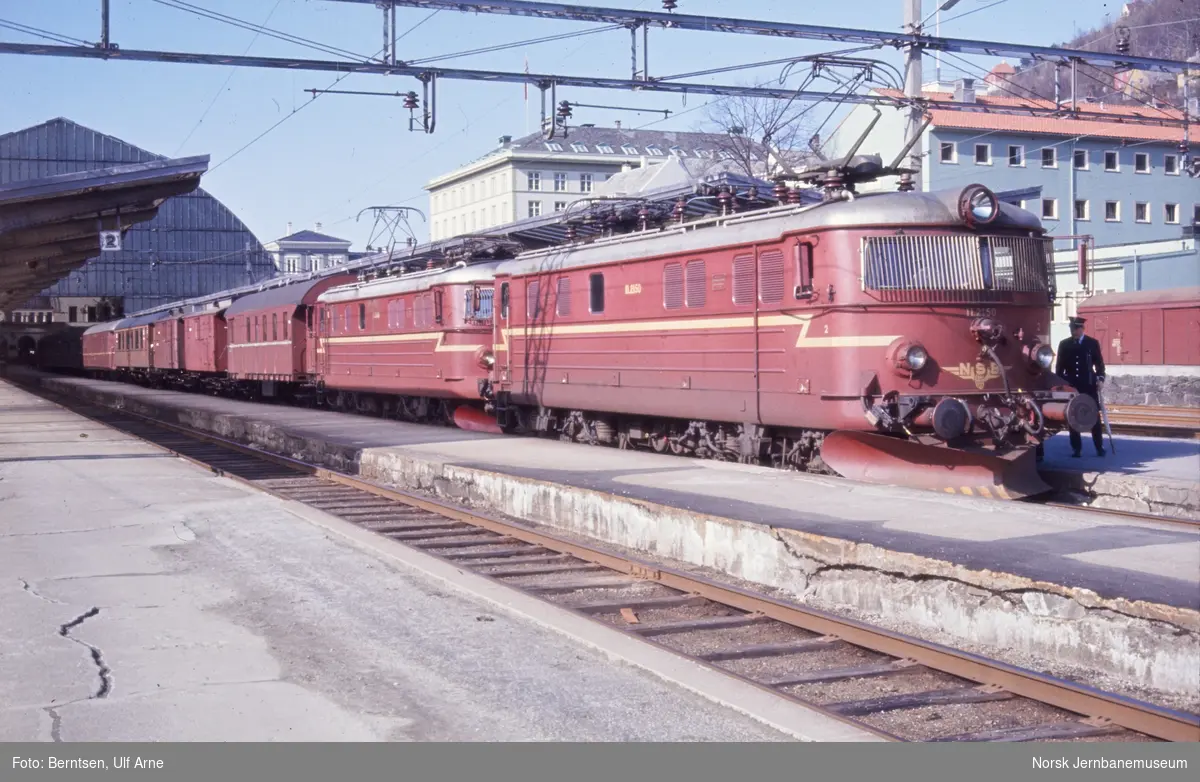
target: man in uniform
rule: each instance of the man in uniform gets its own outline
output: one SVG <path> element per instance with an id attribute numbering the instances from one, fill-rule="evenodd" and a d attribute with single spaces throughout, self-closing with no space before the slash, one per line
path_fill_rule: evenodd
<path id="1" fill-rule="evenodd" d="M 1086 322 L 1085 318 L 1075 317 L 1070 320 L 1071 336 L 1061 342 L 1058 347 L 1055 373 L 1083 394 L 1091 397 L 1099 404 L 1099 395 L 1105 380 L 1105 369 L 1099 341 L 1085 334 L 1084 326 Z M 1104 456 L 1102 419 L 1098 416 L 1091 432 L 1097 455 Z M 1073 457 L 1081 456 L 1082 440 L 1080 433 L 1071 428 L 1069 434 Z"/>

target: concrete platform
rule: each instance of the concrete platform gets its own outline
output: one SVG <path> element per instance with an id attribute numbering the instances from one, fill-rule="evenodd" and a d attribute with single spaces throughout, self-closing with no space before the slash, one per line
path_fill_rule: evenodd
<path id="1" fill-rule="evenodd" d="M 1106 686 L 1149 689 L 1200 705 L 1200 531 L 1177 525 L 1129 521 L 1100 514 L 872 486 L 769 469 L 540 440 L 493 436 L 279 406 L 261 405 L 80 379 L 42 378 L 42 384 L 112 406 L 121 406 L 387 483 L 457 501 L 777 590 L 780 594 L 940 641 L 1003 656 L 1018 664 L 1101 681 Z"/>
<path id="2" fill-rule="evenodd" d="M 340 520 L 241 486 L 0 381 L 0 741 L 779 741 L 807 732 L 810 738 L 858 739 L 862 731 L 799 706 L 800 718 L 775 712 L 776 722 L 801 726 L 786 734 L 738 711 L 741 695 L 731 690 L 714 694 L 724 705 L 649 673 L 647 661 L 623 662 L 601 634 L 582 640 L 567 639 L 549 614 L 533 621 L 531 608 L 477 595 L 453 573 L 432 577 L 421 562 L 442 563 L 416 551 L 397 558 L 383 550 L 394 541 L 358 542 L 336 530 Z M 651 647 L 616 631 L 609 631 L 640 647 Z"/>
<path id="3" fill-rule="evenodd" d="M 1072 458 L 1068 434 L 1061 433 L 1047 441 L 1041 470 L 1045 479 L 1059 490 L 1074 496 L 1075 501 L 1091 507 L 1159 514 L 1200 520 L 1200 440 L 1172 439 L 1115 435 L 1111 441 L 1105 437 L 1106 456 L 1101 457 L 1096 454 L 1089 435 L 1085 436 L 1080 458 Z"/>

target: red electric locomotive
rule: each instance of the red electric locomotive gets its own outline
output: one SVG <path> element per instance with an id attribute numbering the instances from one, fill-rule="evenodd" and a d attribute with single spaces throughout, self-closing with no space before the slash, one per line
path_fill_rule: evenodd
<path id="1" fill-rule="evenodd" d="M 854 195 L 840 170 L 819 204 L 786 206 L 702 220 L 526 254 L 499 266 L 492 393 L 496 415 L 507 432 L 555 432 L 565 439 L 722 459 L 756 461 L 873 481 L 1009 499 L 1048 490 L 1035 471 L 1034 451 L 1044 437 L 1067 423 L 1086 431 L 1099 413 L 1089 398 L 1076 395 L 1053 376 L 1049 334 L 1054 290 L 1051 245 L 1035 215 L 1003 203 L 982 185 L 941 193 L 900 192 Z"/>
<path id="2" fill-rule="evenodd" d="M 324 403 L 334 409 L 393 416 L 415 421 L 454 422 L 464 428 L 499 432 L 495 422 L 484 414 L 482 397 L 491 364 L 492 313 L 494 262 L 421 271 L 341 286 L 322 293 L 317 307 L 318 339 L 318 381 Z"/>

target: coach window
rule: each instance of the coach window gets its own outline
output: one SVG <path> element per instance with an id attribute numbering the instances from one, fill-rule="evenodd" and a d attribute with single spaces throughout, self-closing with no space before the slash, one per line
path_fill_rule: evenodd
<path id="1" fill-rule="evenodd" d="M 272 341 L 278 341 L 278 313 L 272 313 L 272 338 L 271 336 Z"/>
<path id="2" fill-rule="evenodd" d="M 284 340 L 289 340 L 289 326 L 290 318 L 286 313 L 282 320 L 282 336 Z"/>
<path id="3" fill-rule="evenodd" d="M 245 338 L 244 342 L 248 344 L 252 342 L 251 335 L 251 325 L 250 318 L 244 318 L 245 326 Z"/>
<path id="4" fill-rule="evenodd" d="M 254 322 L 254 341 L 259 342 L 263 341 L 262 336 L 262 331 L 260 323 L 260 317 L 255 315 Z"/>
<path id="5" fill-rule="evenodd" d="M 795 288 L 795 298 L 800 299 L 811 298 L 813 291 L 813 244 L 806 242 L 799 242 L 796 247 L 797 263 L 797 284 Z"/>
<path id="6" fill-rule="evenodd" d="M 605 300 L 604 277 L 603 273 L 594 273 L 589 276 L 589 309 L 591 313 L 596 314 L 603 313 L 605 308 Z"/>
<path id="7" fill-rule="evenodd" d="M 360 331 L 365 330 L 366 326 L 366 308 L 364 303 L 360 303 L 358 306 L 358 327 Z"/>

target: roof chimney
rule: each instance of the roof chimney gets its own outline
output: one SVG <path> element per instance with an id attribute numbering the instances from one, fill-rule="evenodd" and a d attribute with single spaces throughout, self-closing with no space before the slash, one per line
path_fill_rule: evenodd
<path id="1" fill-rule="evenodd" d="M 293 232 L 293 223 L 289 221 L 287 224 L 287 230 L 285 235 L 291 235 Z"/>
<path id="2" fill-rule="evenodd" d="M 510 145 L 512 141 L 512 135 L 504 135 L 499 138 L 499 143 L 501 147 L 506 147 Z"/>
<path id="3" fill-rule="evenodd" d="M 319 232 L 322 230 L 322 223 L 320 222 L 316 222 L 315 226 L 315 230 Z"/>
<path id="4" fill-rule="evenodd" d="M 622 129 L 621 128 L 621 122 L 620 120 L 616 120 L 614 121 L 615 127 L 618 130 Z"/>
<path id="5" fill-rule="evenodd" d="M 974 103 L 976 98 L 974 83 L 974 79 L 970 78 L 962 78 L 955 82 L 954 98 L 956 102 L 965 103 Z"/>

